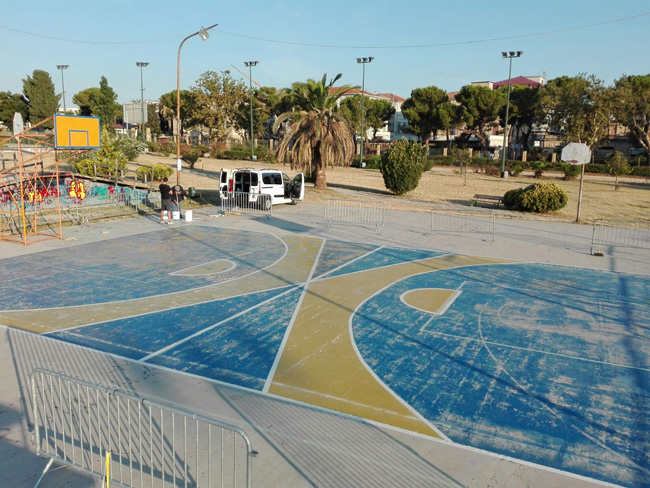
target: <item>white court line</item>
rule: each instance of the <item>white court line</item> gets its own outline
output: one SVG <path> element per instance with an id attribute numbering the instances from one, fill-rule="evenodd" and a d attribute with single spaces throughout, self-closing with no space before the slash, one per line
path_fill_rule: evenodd
<path id="1" fill-rule="evenodd" d="M 597 360 L 548 351 L 502 343 L 493 341 L 483 340 L 467 336 L 452 334 L 436 331 L 427 330 L 426 326 L 436 317 L 433 315 L 419 331 L 429 334 L 443 336 L 471 342 L 478 342 L 484 344 L 536 353 L 544 355 L 553 356 L 580 361 L 628 369 L 650 372 L 650 368 L 645 368 L 610 362 Z"/>
<path id="2" fill-rule="evenodd" d="M 360 255 L 355 258 L 340 265 L 318 276 L 316 279 L 317 280 L 323 279 L 329 275 L 339 270 L 344 268 L 357 261 L 364 258 L 385 248 L 385 246 L 380 246 L 376 248 Z"/>
<path id="3" fill-rule="evenodd" d="M 416 310 L 418 310 L 425 313 L 429 313 L 435 316 L 443 315 L 454 302 L 461 294 L 461 289 L 466 282 L 465 280 L 444 303 L 438 311 L 434 312 L 416 307 L 408 303 L 404 299 L 405 295 L 414 291 L 421 290 L 431 290 L 431 288 L 420 288 L 409 290 L 403 293 L 399 297 L 400 301 L 405 305 Z M 423 326 L 424 327 L 430 323 L 431 319 Z"/>
<path id="4" fill-rule="evenodd" d="M 247 274 L 233 278 L 223 282 L 211 283 L 201 286 L 188 288 L 183 290 L 165 293 L 153 294 L 141 297 L 121 300 L 114 300 L 105 302 L 89 303 L 51 307 L 24 309 L 18 309 L 4 310 L 0 309 L 0 312 L 41 312 L 47 310 L 59 310 L 72 309 L 84 307 L 92 307 L 110 304 L 121 304 L 143 300 L 157 299 L 157 298 L 182 294 L 198 291 L 212 287 L 216 287 L 220 286 L 224 283 L 229 283 L 249 277 L 262 272 L 278 263 L 288 255 L 288 245 L 277 236 L 273 234 L 269 234 L 281 242 L 285 249 L 283 255 L 273 262 L 263 268 L 254 270 Z M 213 300 L 207 300 L 199 303 L 204 303 Z M 179 308 L 186 305 L 182 305 L 179 307 L 171 307 L 174 308 Z"/>
<path id="5" fill-rule="evenodd" d="M 298 286 L 290 286 L 289 290 L 274 296 L 240 312 L 210 326 L 194 333 L 184 338 L 150 354 L 139 360 L 140 362 L 144 362 L 167 351 L 204 334 L 223 324 L 233 320 L 274 300 L 275 300 L 295 290 Z"/>
<path id="6" fill-rule="evenodd" d="M 323 250 L 327 239 L 323 239 L 318 253 L 305 283 L 302 284 L 303 288 L 301 295 L 297 303 L 284 336 L 277 353 L 264 385 L 262 392 L 267 393 L 271 385 L 274 376 L 290 335 L 297 316 L 301 308 L 304 297 L 307 292 L 309 286 Z"/>

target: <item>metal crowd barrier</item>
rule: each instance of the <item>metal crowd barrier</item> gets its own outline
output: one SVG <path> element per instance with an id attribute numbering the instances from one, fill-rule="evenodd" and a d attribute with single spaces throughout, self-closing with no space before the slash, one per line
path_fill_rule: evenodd
<path id="1" fill-rule="evenodd" d="M 447 231 L 452 232 L 460 232 L 483 233 L 491 235 L 492 243 L 495 239 L 495 223 L 496 215 L 494 211 L 484 210 L 455 210 L 433 209 L 430 215 L 431 229 L 430 233 Z"/>
<path id="2" fill-rule="evenodd" d="M 239 428 L 166 405 L 133 396 L 117 390 L 96 385 L 58 373 L 37 369 L 32 372 L 30 379 L 34 420 L 34 431 L 37 454 L 51 458 L 34 487 L 38 486 L 55 460 L 105 480 L 106 486 L 141 487 L 252 487 L 252 459 L 256 454 L 246 433 Z"/>
<path id="3" fill-rule="evenodd" d="M 272 214 L 272 200 L 271 195 L 265 194 L 238 192 L 222 192 L 223 196 L 221 199 L 222 212 L 226 215 L 235 214 L 255 214 L 268 216 Z"/>
<path id="4" fill-rule="evenodd" d="M 602 248 L 606 246 L 616 246 L 642 248 L 646 249 L 650 248 L 650 222 L 600 219 L 594 221 L 593 228 L 591 246 L 591 254 L 599 255 L 603 255 Z"/>
<path id="5" fill-rule="evenodd" d="M 358 201 L 339 199 L 327 199 L 326 201 L 324 218 L 328 225 L 334 222 L 365 224 L 374 225 L 376 230 L 381 226 L 383 227 L 385 223 L 385 204 L 381 202 Z"/>

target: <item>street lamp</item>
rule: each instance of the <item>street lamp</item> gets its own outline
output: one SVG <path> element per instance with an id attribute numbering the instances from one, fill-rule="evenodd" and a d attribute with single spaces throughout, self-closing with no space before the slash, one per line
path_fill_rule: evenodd
<path id="1" fill-rule="evenodd" d="M 57 69 L 61 70 L 62 84 L 62 91 L 63 103 L 64 113 L 66 112 L 65 95 L 64 81 L 63 70 L 67 69 L 70 65 L 57 65 Z"/>
<path id="2" fill-rule="evenodd" d="M 251 153 L 251 161 L 255 160 L 254 151 L 254 135 L 253 112 L 253 102 L 252 79 L 252 67 L 257 65 L 260 62 L 256 61 L 249 61 L 244 63 L 246 67 L 249 67 L 249 80 L 250 102 L 250 123 Z"/>
<path id="3" fill-rule="evenodd" d="M 143 74 L 143 68 L 148 66 L 150 62 L 136 62 L 136 66 L 140 68 L 141 74 L 141 99 L 142 121 L 142 141 L 145 142 L 145 118 L 144 97 Z"/>
<path id="4" fill-rule="evenodd" d="M 176 145 L 177 167 L 177 184 L 180 185 L 180 171 L 181 167 L 180 152 L 180 131 L 181 127 L 180 114 L 180 62 L 181 50 L 184 43 L 190 38 L 197 35 L 205 42 L 209 37 L 209 33 L 207 31 L 217 26 L 217 23 L 206 28 L 202 28 L 198 31 L 184 38 L 179 46 L 177 60 L 177 82 L 176 105 Z"/>
<path id="5" fill-rule="evenodd" d="M 509 68 L 507 96 L 507 101 L 505 121 L 504 130 L 503 149 L 501 171 L 501 177 L 504 178 L 506 177 L 505 168 L 505 163 L 508 141 L 508 128 L 509 108 L 511 85 L 511 77 L 512 59 L 520 57 L 523 53 L 523 51 L 511 51 L 509 52 L 502 52 L 502 58 L 509 58 Z"/>
<path id="6" fill-rule="evenodd" d="M 364 109 L 365 87 L 365 65 L 371 62 L 375 57 L 364 57 L 362 58 L 357 58 L 357 63 L 362 64 L 363 66 L 362 86 L 361 103 L 361 139 L 360 162 L 360 168 L 366 167 L 363 162 L 364 147 L 365 143 L 364 122 Z"/>

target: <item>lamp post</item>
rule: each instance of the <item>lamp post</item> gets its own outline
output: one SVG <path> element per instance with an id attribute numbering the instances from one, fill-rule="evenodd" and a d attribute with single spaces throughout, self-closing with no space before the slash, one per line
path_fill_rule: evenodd
<path id="1" fill-rule="evenodd" d="M 252 67 L 257 65 L 259 61 L 249 61 L 244 63 L 246 67 L 249 67 L 249 80 L 250 102 L 250 127 L 251 149 L 251 161 L 255 161 L 254 150 L 254 134 L 253 111 L 253 102 L 252 79 Z"/>
<path id="2" fill-rule="evenodd" d="M 508 143 L 508 128 L 509 108 L 511 85 L 511 77 L 512 59 L 520 57 L 523 53 L 523 51 L 511 51 L 509 52 L 502 52 L 502 58 L 509 58 L 509 71 L 508 80 L 506 113 L 505 120 L 504 131 L 503 148 L 501 170 L 501 177 L 504 178 L 506 177 L 505 168 L 505 162 Z"/>
<path id="3" fill-rule="evenodd" d="M 362 82 L 361 107 L 361 139 L 360 162 L 360 167 L 362 168 L 366 166 L 363 162 L 363 158 L 365 141 L 364 124 L 364 109 L 365 87 L 365 65 L 371 62 L 375 57 L 364 57 L 362 58 L 357 58 L 357 63 L 362 64 L 363 68 Z"/>
<path id="4" fill-rule="evenodd" d="M 57 65 L 57 69 L 61 70 L 62 84 L 62 91 L 63 103 L 64 113 L 66 112 L 65 95 L 64 78 L 63 74 L 63 70 L 67 69 L 70 65 Z"/>
<path id="5" fill-rule="evenodd" d="M 141 74 L 141 100 L 142 122 L 142 142 L 145 142 L 145 118 L 144 97 L 143 74 L 143 68 L 148 66 L 150 62 L 136 62 L 136 66 L 140 68 Z"/>
<path id="6" fill-rule="evenodd" d="M 189 35 L 183 39 L 179 46 L 177 60 L 177 82 L 176 105 L 176 145 L 177 167 L 177 184 L 180 184 L 180 172 L 181 168 L 180 149 L 180 132 L 181 128 L 180 113 L 180 59 L 182 46 L 188 39 L 194 36 L 199 35 L 202 40 L 205 41 L 209 38 L 209 34 L 207 31 L 217 26 L 217 23 L 206 28 L 202 28 L 198 31 Z"/>

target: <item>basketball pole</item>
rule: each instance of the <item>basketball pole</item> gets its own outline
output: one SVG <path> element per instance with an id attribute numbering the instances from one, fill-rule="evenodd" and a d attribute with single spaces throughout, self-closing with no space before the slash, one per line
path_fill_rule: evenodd
<path id="1" fill-rule="evenodd" d="M 585 172 L 585 168 L 586 164 L 582 164 L 581 167 L 581 176 L 579 186 L 579 192 L 577 206 L 577 211 L 576 222 L 580 222 L 580 217 L 581 205 L 583 189 L 583 184 Z"/>

